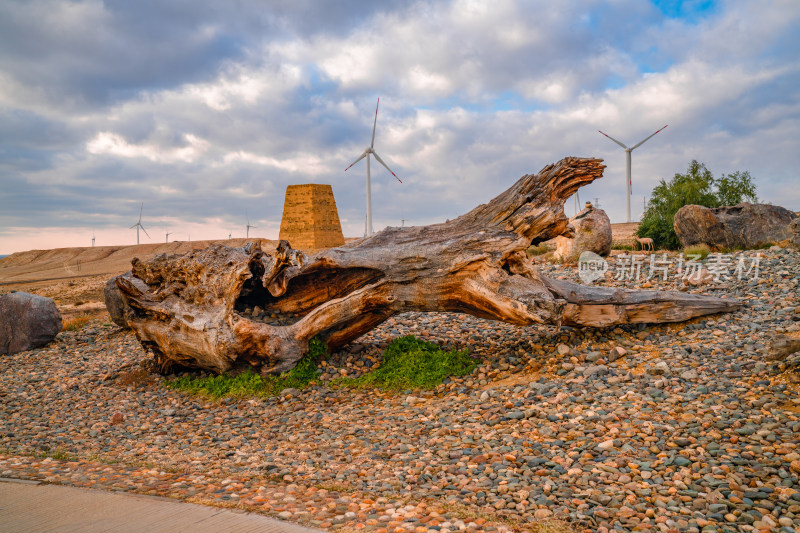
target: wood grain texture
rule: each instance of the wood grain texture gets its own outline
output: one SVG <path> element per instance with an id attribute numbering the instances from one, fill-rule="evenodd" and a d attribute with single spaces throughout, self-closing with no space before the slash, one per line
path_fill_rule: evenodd
<path id="1" fill-rule="evenodd" d="M 345 345 L 394 315 L 409 311 L 439 311 L 458 312 L 519 325 L 558 324 L 599 327 L 623 323 L 681 321 L 695 316 L 733 310 L 740 305 L 736 301 L 705 296 L 653 291 L 638 292 L 587 286 L 549 279 L 539 274 L 524 254 L 528 246 L 571 232 L 562 205 L 578 188 L 603 176 L 602 160 L 569 157 L 534 174 L 524 176 L 504 193 L 464 215 L 445 223 L 419 227 L 391 228 L 343 246 L 308 255 L 293 249 L 284 240 L 273 253 L 264 252 L 258 243 L 237 249 L 219 245 L 181 255 L 163 255 L 146 262 L 134 260 L 132 271 L 117 278 L 117 285 L 128 305 L 127 319 L 143 346 L 152 351 L 163 370 L 176 363 L 221 372 L 248 365 L 266 374 L 291 369 L 307 350 L 309 340 L 318 335 L 332 350 Z M 275 313 L 294 317 L 292 324 L 270 324 L 250 319 L 242 310 L 257 305 L 268 314 Z"/>

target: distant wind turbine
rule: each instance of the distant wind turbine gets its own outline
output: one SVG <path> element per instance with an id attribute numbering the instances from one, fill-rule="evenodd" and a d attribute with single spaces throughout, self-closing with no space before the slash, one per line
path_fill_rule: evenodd
<path id="1" fill-rule="evenodd" d="M 249 238 L 249 229 L 252 228 L 256 228 L 256 226 L 250 225 L 249 219 L 249 215 L 246 209 L 247 224 L 246 227 L 246 238 Z"/>
<path id="2" fill-rule="evenodd" d="M 630 200 L 632 183 L 631 178 L 631 152 L 635 149 L 643 144 L 648 140 L 667 127 L 669 125 L 666 125 L 630 148 L 621 142 L 598 130 L 602 134 L 620 146 L 625 150 L 626 154 L 626 221 L 631 222 Z"/>
<path id="3" fill-rule="evenodd" d="M 95 235 L 93 231 L 92 240 L 92 247 L 96 246 L 95 245 Z"/>
<path id="4" fill-rule="evenodd" d="M 371 143 L 355 161 L 344 170 L 346 171 L 362 159 L 366 158 L 366 203 L 367 209 L 365 234 L 368 236 L 373 234 L 372 214 L 371 203 L 371 187 L 370 164 L 370 155 L 374 156 L 377 161 L 382 165 L 402 184 L 402 181 L 388 166 L 379 156 L 374 150 L 374 145 L 377 119 L 379 102 L 379 97 L 378 100 L 373 127 Z"/>
<path id="5" fill-rule="evenodd" d="M 171 232 L 166 232 L 165 241 L 166 243 L 170 242 L 168 240 L 169 235 L 174 234 Z"/>
<path id="6" fill-rule="evenodd" d="M 128 229 L 131 229 L 135 227 L 137 230 L 137 247 L 139 244 L 139 230 L 141 227 L 141 230 L 145 232 L 149 239 L 149 235 L 144 228 L 141 223 L 141 220 L 143 208 L 143 201 L 140 208 L 140 214 L 139 219 L 136 224 L 135 224 Z"/>

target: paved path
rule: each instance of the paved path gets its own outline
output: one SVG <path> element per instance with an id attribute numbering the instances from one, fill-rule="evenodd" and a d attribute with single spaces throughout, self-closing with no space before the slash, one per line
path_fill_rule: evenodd
<path id="1" fill-rule="evenodd" d="M 318 531 L 256 514 L 239 512 L 155 497 L 126 493 L 113 493 L 87 489 L 0 478 L 0 529 L 3 533 L 68 532 L 92 533 L 107 532 L 124 532 L 169 533 L 188 532 L 197 533 L 248 532 L 271 533 L 310 533 Z"/>

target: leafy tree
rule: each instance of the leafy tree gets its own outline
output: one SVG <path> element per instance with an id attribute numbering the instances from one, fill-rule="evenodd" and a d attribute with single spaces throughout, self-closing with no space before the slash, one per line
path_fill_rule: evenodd
<path id="1" fill-rule="evenodd" d="M 680 243 L 673 226 L 675 213 L 685 205 L 693 204 L 708 207 L 717 207 L 721 205 L 734 205 L 745 200 L 757 201 L 755 186 L 749 173 L 738 171 L 715 180 L 705 165 L 693 160 L 684 174 L 676 173 L 669 183 L 662 178 L 653 191 L 650 202 L 637 231 L 638 236 L 652 238 L 656 247 L 672 249 L 680 248 Z"/>
<path id="2" fill-rule="evenodd" d="M 756 193 L 756 187 L 752 182 L 752 178 L 748 172 L 737 171 L 727 175 L 723 174 L 722 177 L 716 180 L 717 196 L 721 205 L 735 205 L 744 201 L 748 201 L 755 204 L 758 201 Z"/>

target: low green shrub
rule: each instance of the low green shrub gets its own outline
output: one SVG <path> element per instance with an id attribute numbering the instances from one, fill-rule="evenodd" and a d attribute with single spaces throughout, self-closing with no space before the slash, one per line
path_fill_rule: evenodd
<path id="1" fill-rule="evenodd" d="M 283 389 L 292 388 L 301 389 L 313 381 L 317 376 L 317 366 L 319 362 L 327 353 L 327 346 L 321 341 L 315 337 L 309 343 L 308 351 L 293 369 L 280 375 L 265 378 L 249 370 L 234 376 L 224 374 L 212 376 L 198 376 L 186 375 L 164 382 L 167 387 L 187 393 L 214 399 L 219 399 L 225 397 L 237 398 L 252 397 L 266 397 L 278 395 Z"/>
<path id="2" fill-rule="evenodd" d="M 693 256 L 700 256 L 694 258 L 697 260 L 702 260 L 706 258 L 711 252 L 710 248 L 704 244 L 697 245 L 691 246 L 684 248 L 683 253 L 686 257 Z"/>
<path id="3" fill-rule="evenodd" d="M 433 343 L 421 340 L 413 336 L 404 336 L 396 339 L 385 349 L 383 362 L 379 366 L 367 374 L 357 378 L 345 378 L 337 380 L 337 384 L 357 388 L 381 388 L 395 390 L 435 387 L 443 382 L 448 376 L 461 376 L 470 373 L 477 365 L 477 361 L 469 356 L 468 350 L 445 351 Z"/>

